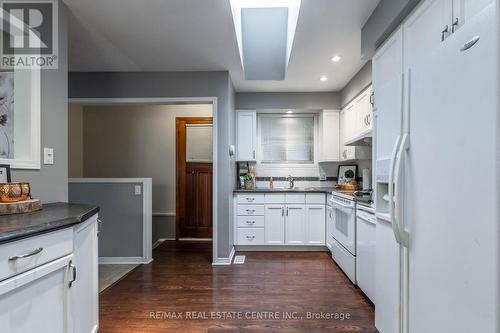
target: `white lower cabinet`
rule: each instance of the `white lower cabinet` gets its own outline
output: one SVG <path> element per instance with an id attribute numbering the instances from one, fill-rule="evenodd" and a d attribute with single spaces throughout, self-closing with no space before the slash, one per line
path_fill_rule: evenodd
<path id="1" fill-rule="evenodd" d="M 304 205 L 290 205 L 286 207 L 286 215 L 285 238 L 285 243 L 288 245 L 302 245 L 306 243 L 306 210 Z"/>
<path id="2" fill-rule="evenodd" d="M 237 194 L 235 200 L 235 245 L 262 245 L 279 246 L 288 245 L 292 246 L 299 245 L 321 246 L 326 244 L 326 195 L 322 193 L 267 193 L 265 194 L 256 194 L 251 196 L 256 204 L 248 204 L 248 194 Z"/>
<path id="3" fill-rule="evenodd" d="M 69 273 L 69 264 L 73 255 L 68 255 L 1 282 L 0 283 L 0 326 L 2 332 L 17 333 L 39 332 L 50 333 L 62 333 L 71 332 L 69 311 L 70 305 L 69 299 L 70 289 L 68 285 Z"/>
<path id="4" fill-rule="evenodd" d="M 325 220 L 325 205 L 311 205 L 306 207 L 306 243 L 309 245 L 325 245 L 325 231 L 326 227 Z"/>
<path id="5" fill-rule="evenodd" d="M 98 273 L 97 262 L 98 258 L 97 249 L 97 215 L 77 226 L 73 229 L 69 228 L 0 245 L 0 253 L 5 254 L 0 257 L 0 266 L 5 262 L 17 267 L 18 272 L 13 271 L 0 279 L 0 331 L 12 333 L 96 333 L 98 328 L 98 286 L 97 279 Z M 67 234 L 74 235 L 68 241 Z M 29 242 L 30 248 L 26 247 Z"/>
<path id="6" fill-rule="evenodd" d="M 97 332 L 98 326 L 98 289 L 98 257 L 97 224 L 94 220 L 90 220 L 74 228 L 74 253 L 73 262 L 78 276 L 72 285 L 70 294 L 71 300 L 71 315 L 73 327 L 73 333 L 82 333 Z"/>
<path id="7" fill-rule="evenodd" d="M 284 244 L 284 240 L 285 236 L 284 234 L 285 226 L 285 218 L 284 213 L 285 209 L 283 205 L 266 205 L 265 210 L 265 244 L 270 245 L 280 245 Z"/>

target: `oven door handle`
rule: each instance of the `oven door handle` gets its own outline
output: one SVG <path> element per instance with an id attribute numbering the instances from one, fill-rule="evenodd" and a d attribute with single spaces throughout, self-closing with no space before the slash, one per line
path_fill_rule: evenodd
<path id="1" fill-rule="evenodd" d="M 332 201 L 332 205 L 333 203 L 334 207 L 340 207 L 345 208 L 354 209 L 354 206 L 350 205 L 347 205 L 337 201 L 333 200 Z"/>

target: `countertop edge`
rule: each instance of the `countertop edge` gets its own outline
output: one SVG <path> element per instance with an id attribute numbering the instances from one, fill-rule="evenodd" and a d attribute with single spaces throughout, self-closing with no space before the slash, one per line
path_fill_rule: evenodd
<path id="1" fill-rule="evenodd" d="M 49 222 L 19 228 L 19 229 L 0 233 L 0 245 L 20 240 L 63 229 L 72 227 L 86 221 L 100 211 L 100 207 L 91 205 L 81 205 L 84 206 L 88 206 L 88 210 L 87 210 L 81 214 L 64 218 L 55 219 Z M 25 214 L 16 214 L 14 215 L 21 216 Z"/>
<path id="2" fill-rule="evenodd" d="M 237 189 L 233 190 L 233 193 L 325 193 L 327 194 L 332 192 L 335 190 L 332 188 L 318 188 L 316 189 L 277 189 L 279 190 L 273 189 L 254 189 L 250 190 L 244 189 Z"/>

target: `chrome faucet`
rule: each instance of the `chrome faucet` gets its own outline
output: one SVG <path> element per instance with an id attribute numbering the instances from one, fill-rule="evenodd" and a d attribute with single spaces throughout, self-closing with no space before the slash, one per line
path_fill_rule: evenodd
<path id="1" fill-rule="evenodd" d="M 292 189 L 294 188 L 294 178 L 290 175 L 288 175 L 287 179 L 289 182 L 289 188 Z"/>

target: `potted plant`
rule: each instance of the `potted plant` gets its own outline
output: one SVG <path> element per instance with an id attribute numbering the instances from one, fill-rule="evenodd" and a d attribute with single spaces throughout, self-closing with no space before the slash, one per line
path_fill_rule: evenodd
<path id="1" fill-rule="evenodd" d="M 254 189 L 255 187 L 254 177 L 252 173 L 248 173 L 244 175 L 244 181 L 245 189 Z"/>

